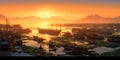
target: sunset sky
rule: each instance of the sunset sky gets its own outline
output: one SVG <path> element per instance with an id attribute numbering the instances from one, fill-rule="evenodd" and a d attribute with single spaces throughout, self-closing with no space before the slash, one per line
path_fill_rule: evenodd
<path id="1" fill-rule="evenodd" d="M 65 18 L 63 19 L 75 20 L 85 17 L 89 15 L 96 15 L 96 14 L 101 16 L 104 17 L 115 17 L 120 16 L 120 0 L 0 0 L 0 14 L 5 15 L 7 17 L 24 17 L 33 16 L 41 18 L 45 18 L 58 17 Z"/>
<path id="2" fill-rule="evenodd" d="M 120 1 L 118 0 L 0 0 L 0 14 L 2 14 L 9 17 L 19 17 L 34 16 L 43 18 L 46 17 L 60 16 L 64 18 L 69 18 L 69 19 L 73 18 L 74 19 L 78 19 L 82 17 L 84 17 L 88 15 L 92 15 L 97 14 L 101 16 L 110 17 L 115 17 L 120 15 L 120 3 L 119 5 Z"/>

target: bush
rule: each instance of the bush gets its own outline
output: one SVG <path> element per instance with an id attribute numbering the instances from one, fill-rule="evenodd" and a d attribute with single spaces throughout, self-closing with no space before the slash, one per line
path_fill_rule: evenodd
<path id="1" fill-rule="evenodd" d="M 102 46 L 114 48 L 116 47 L 120 47 L 120 44 L 118 43 L 110 42 L 99 40 L 89 40 L 89 43 L 92 44 L 96 45 L 97 46 Z"/>
<path id="2" fill-rule="evenodd" d="M 120 47 L 120 44 L 118 43 L 111 42 L 111 44 L 110 42 L 107 46 L 106 44 L 106 47 L 116 48 L 114 47 Z"/>
<path id="3" fill-rule="evenodd" d="M 112 52 L 107 52 L 102 54 L 101 56 L 120 56 L 120 49 Z"/>
<path id="4" fill-rule="evenodd" d="M 110 43 L 109 42 L 101 40 L 89 40 L 88 42 L 91 44 L 93 44 L 97 46 L 106 46 Z"/>
<path id="5" fill-rule="evenodd" d="M 46 51 L 42 48 L 43 49 L 37 48 L 30 47 L 26 46 L 23 46 L 23 51 L 29 53 L 29 54 L 34 55 L 41 54 L 39 55 L 43 56 L 47 55 Z"/>

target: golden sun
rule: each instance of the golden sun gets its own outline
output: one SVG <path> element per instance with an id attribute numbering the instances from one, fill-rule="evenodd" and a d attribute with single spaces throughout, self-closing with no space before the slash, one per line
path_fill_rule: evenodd
<path id="1" fill-rule="evenodd" d="M 55 14 L 51 11 L 42 11 L 38 13 L 37 16 L 43 18 L 49 18 L 55 16 Z"/>
<path id="2" fill-rule="evenodd" d="M 47 21 L 42 21 L 41 23 L 40 21 L 39 27 L 42 28 L 46 29 L 50 28 L 50 25 L 51 23 Z"/>

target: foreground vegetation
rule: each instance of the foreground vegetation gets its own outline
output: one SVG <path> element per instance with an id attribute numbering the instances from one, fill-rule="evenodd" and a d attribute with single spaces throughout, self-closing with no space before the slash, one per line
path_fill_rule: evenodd
<path id="1" fill-rule="evenodd" d="M 28 46 L 23 46 L 23 51 L 30 54 L 34 56 L 52 56 L 54 55 L 47 53 L 41 46 L 40 48 L 36 48 Z"/>
<path id="2" fill-rule="evenodd" d="M 120 56 L 120 49 L 115 51 L 103 53 L 102 56 Z"/>
<path id="3" fill-rule="evenodd" d="M 120 44 L 119 43 L 111 42 L 100 40 L 89 40 L 88 42 L 91 44 L 93 44 L 97 47 L 103 47 L 101 46 L 113 48 L 118 47 L 120 47 Z"/>

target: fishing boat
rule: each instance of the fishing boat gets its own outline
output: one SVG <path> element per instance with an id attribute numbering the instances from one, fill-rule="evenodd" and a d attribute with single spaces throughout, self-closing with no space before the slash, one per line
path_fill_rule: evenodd
<path id="1" fill-rule="evenodd" d="M 50 35 L 57 36 L 60 34 L 61 30 L 48 29 L 41 29 L 39 28 L 38 30 L 40 34 L 46 34 Z"/>

